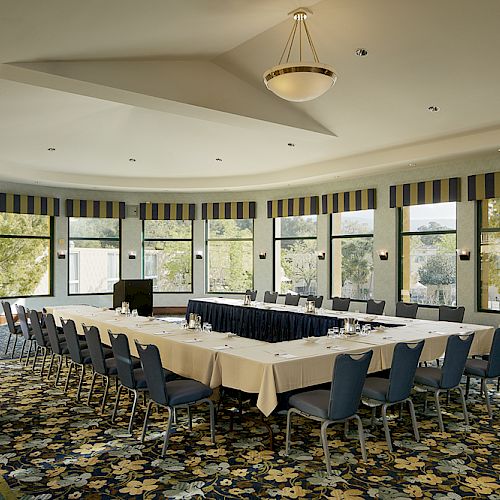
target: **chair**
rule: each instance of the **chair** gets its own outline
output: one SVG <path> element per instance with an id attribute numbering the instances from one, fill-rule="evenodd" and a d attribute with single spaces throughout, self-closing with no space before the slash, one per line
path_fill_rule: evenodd
<path id="1" fill-rule="evenodd" d="M 315 303 L 315 308 L 319 309 L 320 308 L 322 307 L 323 300 L 323 296 L 321 295 L 322 296 L 309 295 L 306 300 L 309 301 L 314 301 Z"/>
<path id="2" fill-rule="evenodd" d="M 327 437 L 327 427 L 333 423 L 345 422 L 345 432 L 347 429 L 349 420 L 356 419 L 358 426 L 358 434 L 363 460 L 367 460 L 364 438 L 364 432 L 361 420 L 357 413 L 360 400 L 361 393 L 373 352 L 371 351 L 355 355 L 341 354 L 336 357 L 332 375 L 332 381 L 330 390 L 313 390 L 296 394 L 290 397 L 289 402 L 290 407 L 287 414 L 286 443 L 285 455 L 288 455 L 290 450 L 291 418 L 294 413 L 321 422 L 321 440 L 324 452 L 327 472 L 331 476 L 331 468 Z"/>
<path id="3" fill-rule="evenodd" d="M 469 426 L 469 421 L 464 393 L 460 385 L 467 358 L 474 336 L 474 332 L 469 332 L 463 335 L 452 335 L 448 337 L 443 364 L 441 367 L 419 367 L 416 371 L 415 378 L 416 389 L 425 393 L 424 412 L 427 406 L 427 392 L 434 392 L 434 396 L 440 431 L 444 433 L 444 427 L 440 405 L 439 396 L 441 392 L 456 389 L 460 392 L 466 426 Z"/>
<path id="4" fill-rule="evenodd" d="M 190 406 L 202 403 L 208 403 L 210 411 L 210 427 L 212 444 L 215 444 L 215 424 L 214 405 L 209 398 L 212 394 L 212 389 L 196 380 L 176 380 L 167 382 L 161 362 L 159 350 L 155 344 L 143 345 L 136 340 L 135 342 L 147 383 L 148 390 L 151 398 L 147 406 L 141 439 L 144 443 L 151 407 L 154 402 L 159 406 L 167 408 L 169 416 L 161 456 L 165 455 L 168 445 L 170 431 L 174 414 L 178 408 L 188 408 L 189 430 L 192 429 Z"/>
<path id="5" fill-rule="evenodd" d="M 415 319 L 417 314 L 418 308 L 418 303 L 407 303 L 400 301 L 396 305 L 396 317 L 400 317 L 404 318 Z"/>
<path id="6" fill-rule="evenodd" d="M 48 334 L 48 338 L 52 352 L 47 377 L 49 380 L 51 373 L 53 364 L 55 357 L 59 358 L 58 367 L 54 386 L 58 385 L 63 359 L 66 356 L 70 354 L 65 340 L 64 334 L 60 332 L 56 326 L 54 316 L 50 313 L 45 315 L 45 323 Z"/>
<path id="7" fill-rule="evenodd" d="M 376 376 L 370 377 L 366 379 L 362 392 L 362 399 L 363 403 L 372 408 L 372 423 L 374 422 L 376 409 L 380 405 L 385 435 L 389 451 L 393 451 L 392 441 L 387 420 L 387 407 L 397 404 L 407 403 L 411 417 L 415 440 L 419 442 L 419 436 L 414 407 L 410 394 L 413 387 L 415 373 L 417 366 L 424 344 L 424 340 L 417 343 L 397 343 L 394 349 L 391 366 L 388 379 Z"/>
<path id="8" fill-rule="evenodd" d="M 43 354 L 41 370 L 40 373 L 40 377 L 43 378 L 43 374 L 44 372 L 46 359 L 50 345 L 48 335 L 43 333 L 42 328 L 41 320 L 40 316 L 36 310 L 32 309 L 29 314 L 31 328 L 36 342 L 35 350 L 35 354 L 32 369 L 35 370 L 38 357 L 40 352 Z"/>
<path id="9" fill-rule="evenodd" d="M 277 301 L 278 296 L 278 292 L 275 292 L 265 291 L 264 298 L 264 303 L 276 303 Z"/>
<path id="10" fill-rule="evenodd" d="M 465 311 L 465 307 L 462 306 L 458 307 L 452 307 L 444 305 L 440 305 L 439 308 L 439 321 L 444 321 L 462 323 Z"/>
<path id="11" fill-rule="evenodd" d="M 384 300 L 376 301 L 372 299 L 368 299 L 367 301 L 366 310 L 366 314 L 381 315 L 383 315 L 385 307 L 385 302 Z"/>
<path id="12" fill-rule="evenodd" d="M 20 325 L 15 323 L 12 313 L 12 310 L 9 302 L 5 301 L 1 301 L 7 323 L 9 332 L 9 335 L 4 354 L 6 355 L 8 351 L 9 345 L 13 336 L 14 338 L 14 343 L 11 358 L 14 358 L 17 341 L 18 337 L 22 336 L 22 333 Z"/>
<path id="13" fill-rule="evenodd" d="M 35 340 L 33 335 L 32 330 L 28 323 L 26 311 L 24 306 L 18 304 L 16 307 L 18 312 L 19 322 L 23 337 L 23 343 L 19 360 L 21 364 L 25 346 L 28 342 L 28 351 L 25 362 L 25 367 L 28 366 L 32 348 L 32 345 Z"/>
<path id="14" fill-rule="evenodd" d="M 332 308 L 333 310 L 342 311 L 348 311 L 349 309 L 351 299 L 349 298 L 334 297 L 332 300 Z"/>
<path id="15" fill-rule="evenodd" d="M 300 295 L 298 294 L 287 293 L 285 297 L 285 301 L 284 303 L 285 305 L 298 306 L 300 298 Z"/>
<path id="16" fill-rule="evenodd" d="M 250 295 L 250 300 L 255 302 L 257 294 L 257 290 L 246 289 L 245 295 Z"/>

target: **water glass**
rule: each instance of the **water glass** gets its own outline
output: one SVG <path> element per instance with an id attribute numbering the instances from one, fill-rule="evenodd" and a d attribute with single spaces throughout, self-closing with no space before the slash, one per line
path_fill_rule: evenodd
<path id="1" fill-rule="evenodd" d="M 115 315 L 117 316 L 121 315 L 121 307 L 116 307 L 115 310 Z"/>
<path id="2" fill-rule="evenodd" d="M 206 331 L 204 332 L 210 333 L 212 330 L 212 325 L 209 323 L 204 323 L 203 327 L 203 331 Z"/>
<path id="3" fill-rule="evenodd" d="M 131 314 L 133 318 L 134 317 L 137 317 L 138 315 L 138 311 L 137 309 L 133 309 Z"/>
<path id="4" fill-rule="evenodd" d="M 345 336 L 345 328 L 341 327 L 339 330 L 339 337 L 341 337 L 341 338 Z"/>

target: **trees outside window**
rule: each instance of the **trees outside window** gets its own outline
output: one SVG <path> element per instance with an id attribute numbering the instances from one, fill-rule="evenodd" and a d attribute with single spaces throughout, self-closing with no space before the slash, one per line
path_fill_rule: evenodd
<path id="1" fill-rule="evenodd" d="M 490 311 L 500 311 L 500 198 L 489 199 L 478 202 L 479 254 L 479 270 L 478 274 L 479 282 L 479 310 Z"/>
<path id="2" fill-rule="evenodd" d="M 316 294 L 317 290 L 317 215 L 301 216 L 278 218 L 274 219 L 275 269 L 274 273 L 275 287 L 281 295 L 292 292 L 303 295 Z"/>
<path id="3" fill-rule="evenodd" d="M 404 207 L 400 210 L 400 300 L 415 302 L 425 305 L 456 305 L 456 203 L 438 203 L 433 204 Z"/>
<path id="4" fill-rule="evenodd" d="M 215 219 L 206 221 L 206 242 L 207 254 L 206 258 L 207 272 L 207 292 L 216 293 L 243 293 L 248 289 L 253 288 L 253 219 Z"/>
<path id="5" fill-rule="evenodd" d="M 366 300 L 373 297 L 373 230 L 374 210 L 362 210 L 332 214 L 332 267 L 331 286 L 332 296 L 350 297 L 351 299 Z"/>
<path id="6" fill-rule="evenodd" d="M 192 293 L 192 267 L 193 255 L 192 220 L 145 220 L 143 227 L 143 277 L 153 279 L 153 291 L 159 293 Z"/>
<path id="7" fill-rule="evenodd" d="M 120 276 L 120 220 L 108 218 L 81 218 L 69 217 L 69 257 L 68 261 L 69 271 L 68 294 L 95 294 L 112 292 L 114 283 L 118 281 Z"/>
<path id="8" fill-rule="evenodd" d="M 51 253 L 53 234 L 51 216 L 8 213 L 0 213 L 0 297 L 42 296 L 51 294 L 52 273 L 51 258 Z"/>

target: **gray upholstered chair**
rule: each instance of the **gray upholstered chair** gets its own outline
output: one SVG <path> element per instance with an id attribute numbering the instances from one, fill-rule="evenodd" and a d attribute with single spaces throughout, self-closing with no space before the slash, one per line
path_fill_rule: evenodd
<path id="1" fill-rule="evenodd" d="M 276 303 L 277 301 L 278 296 L 278 292 L 275 292 L 265 291 L 264 295 L 264 299 L 263 302 L 266 303 Z"/>
<path id="2" fill-rule="evenodd" d="M 18 338 L 22 336 L 21 326 L 14 321 L 14 320 L 10 303 L 6 301 L 1 301 L 4 312 L 9 332 L 9 335 L 4 354 L 6 355 L 11 341 L 12 337 L 14 337 L 14 343 L 11 358 L 15 357 L 14 356 Z"/>
<path id="3" fill-rule="evenodd" d="M 462 323 L 465 311 L 465 307 L 462 306 L 458 307 L 454 307 L 443 305 L 439 306 L 439 321 L 444 321 Z"/>
<path id="4" fill-rule="evenodd" d="M 393 450 L 392 442 L 387 420 L 387 408 L 390 406 L 407 402 L 410 412 L 415 439 L 419 442 L 419 436 L 414 407 L 410 394 L 413 387 L 415 373 L 424 344 L 423 340 L 417 343 L 397 343 L 394 349 L 390 371 L 389 378 L 384 378 L 376 376 L 368 377 L 365 382 L 362 393 L 362 399 L 363 403 L 372 408 L 372 424 L 374 421 L 376 408 L 381 405 L 381 412 L 385 435 L 389 451 Z"/>
<path id="5" fill-rule="evenodd" d="M 334 297 L 332 300 L 332 308 L 333 310 L 342 311 L 349 311 L 350 301 L 352 299 L 348 298 Z"/>
<path id="6" fill-rule="evenodd" d="M 368 299 L 367 301 L 366 310 L 366 314 L 382 315 L 384 311 L 385 307 L 385 302 L 384 300 L 376 301 L 372 299 Z"/>
<path id="7" fill-rule="evenodd" d="M 396 305 L 396 317 L 400 317 L 404 318 L 415 319 L 417 315 L 418 309 L 418 303 L 407 303 L 400 301 Z"/>
<path id="8" fill-rule="evenodd" d="M 474 336 L 474 332 L 469 332 L 463 335 L 452 335 L 448 338 L 445 353 L 443 364 L 441 367 L 418 367 L 415 374 L 415 382 L 417 391 L 425 392 L 424 412 L 427 407 L 427 396 L 428 392 L 433 392 L 434 396 L 439 425 L 440 431 L 444 433 L 444 427 L 441 410 L 439 396 L 441 392 L 447 392 L 454 389 L 458 390 L 461 397 L 465 422 L 468 427 L 469 421 L 464 393 L 460 385 L 461 379 L 464 372 L 466 362 Z"/>
<path id="9" fill-rule="evenodd" d="M 69 356 L 69 352 L 64 335 L 64 333 L 60 332 L 56 326 L 54 316 L 49 313 L 45 315 L 45 323 L 48 334 L 48 338 L 52 352 L 47 377 L 48 380 L 51 374 L 54 360 L 57 356 L 58 360 L 58 364 L 54 386 L 58 385 L 63 359 Z"/>
<path id="10" fill-rule="evenodd" d="M 321 309 L 323 301 L 323 297 L 322 295 L 318 296 L 313 295 L 309 295 L 306 300 L 309 301 L 314 301 L 315 303 L 315 308 L 319 309 L 320 307 Z"/>
<path id="11" fill-rule="evenodd" d="M 330 390 L 313 390 L 296 394 L 290 397 L 289 402 L 290 407 L 287 414 L 286 443 L 286 456 L 290 452 L 291 418 L 294 413 L 321 422 L 321 440 L 324 451 L 327 473 L 331 475 L 331 467 L 327 436 L 327 427 L 334 423 L 345 422 L 345 430 L 346 432 L 349 420 L 356 419 L 358 426 L 358 434 L 363 460 L 367 459 L 364 438 L 364 432 L 361 420 L 357 414 L 361 393 L 373 352 L 372 350 L 361 354 L 341 354 L 336 357 L 332 375 L 332 381 Z"/>
<path id="12" fill-rule="evenodd" d="M 42 331 L 41 318 L 37 310 L 32 309 L 29 314 L 30 322 L 32 333 L 35 339 L 35 354 L 32 369 L 35 370 L 39 354 L 39 353 L 43 353 L 40 375 L 43 378 L 45 367 L 46 358 L 50 348 L 50 344 L 49 339 L 47 334 Z"/>
<path id="13" fill-rule="evenodd" d="M 298 294 L 287 293 L 285 297 L 285 305 L 287 305 L 298 306 L 300 298 L 300 295 Z"/>
<path id="14" fill-rule="evenodd" d="M 255 301 L 257 296 L 257 290 L 246 289 L 245 295 L 250 295 L 250 299 L 251 301 Z"/>
<path id="15" fill-rule="evenodd" d="M 25 310 L 24 306 L 18 304 L 16 306 L 18 314 L 20 327 L 22 332 L 23 338 L 23 343 L 19 360 L 21 364 L 24 351 L 26 344 L 28 344 L 28 350 L 25 362 L 25 366 L 28 366 L 29 361 L 33 344 L 35 341 L 32 331 L 31 327 L 28 322 L 26 310 Z"/>

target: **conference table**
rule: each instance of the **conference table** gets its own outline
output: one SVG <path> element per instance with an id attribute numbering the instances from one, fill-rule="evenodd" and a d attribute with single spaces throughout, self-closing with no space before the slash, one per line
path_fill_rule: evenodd
<path id="1" fill-rule="evenodd" d="M 390 368 L 394 347 L 397 342 L 415 342 L 426 339 L 420 361 L 431 361 L 443 355 L 448 336 L 474 331 L 475 335 L 470 354 L 488 354 L 491 344 L 494 330 L 491 326 L 442 322 L 368 315 L 361 313 L 321 311 L 327 316 L 339 318 L 354 317 L 361 321 L 397 325 L 373 330 L 367 335 L 356 335 L 334 338 L 323 336 L 271 343 L 266 341 L 238 336 L 234 332 L 196 331 L 187 329 L 179 322 L 174 322 L 163 319 L 117 315 L 112 310 L 83 305 L 49 307 L 58 322 L 60 317 L 75 320 L 79 333 L 83 333 L 82 324 L 98 326 L 103 343 L 110 345 L 108 331 L 127 334 L 132 354 L 137 355 L 134 339 L 144 344 L 153 343 L 158 346 L 164 367 L 182 376 L 195 379 L 213 388 L 221 386 L 257 394 L 257 407 L 267 417 L 278 406 L 278 394 L 331 381 L 333 365 L 336 357 L 342 353 L 354 354 L 374 350 L 369 372 L 374 372 Z M 233 304 L 237 307 L 243 305 L 240 299 L 198 299 L 205 302 Z M 298 315 L 305 314 L 299 306 L 279 306 Z"/>

